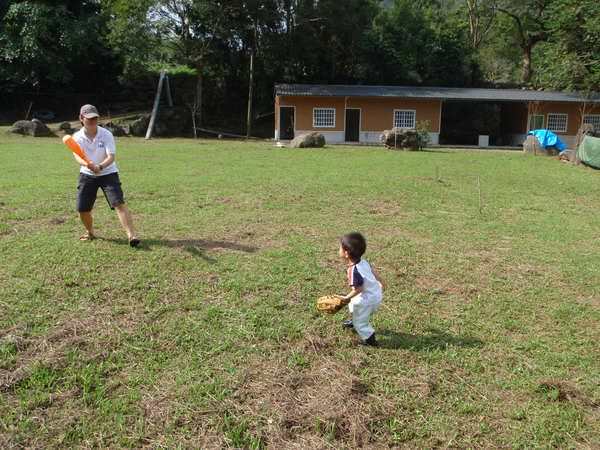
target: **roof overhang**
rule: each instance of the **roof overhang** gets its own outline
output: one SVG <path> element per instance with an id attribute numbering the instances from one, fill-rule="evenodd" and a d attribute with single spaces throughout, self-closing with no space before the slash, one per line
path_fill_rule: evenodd
<path id="1" fill-rule="evenodd" d="M 367 97 L 390 98 L 401 98 L 443 100 L 483 101 L 542 102 L 566 102 L 579 103 L 583 102 L 600 103 L 600 93 L 594 93 L 543 91 L 520 89 L 492 89 L 470 88 L 426 87 L 396 86 L 339 85 L 285 84 L 275 84 L 275 95 L 280 96 L 335 97 Z"/>

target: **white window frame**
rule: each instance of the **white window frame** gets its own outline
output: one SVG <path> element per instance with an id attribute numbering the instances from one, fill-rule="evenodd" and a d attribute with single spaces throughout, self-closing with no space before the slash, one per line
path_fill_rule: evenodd
<path id="1" fill-rule="evenodd" d="M 394 109 L 393 114 L 393 128 L 412 129 L 416 129 L 416 110 L 398 109 Z M 396 124 L 396 117 L 397 113 L 412 113 L 412 123 L 412 127 L 397 127 Z"/>
<path id="2" fill-rule="evenodd" d="M 593 125 L 594 129 L 600 129 L 600 114 L 585 114 L 583 120 L 583 124 L 589 124 Z"/>
<path id="3" fill-rule="evenodd" d="M 566 132 L 568 128 L 568 114 L 564 113 L 548 113 L 547 116 L 547 123 L 546 127 L 551 131 L 556 132 Z M 551 128 L 551 116 L 558 118 L 559 117 L 564 117 L 564 128 L 559 129 L 555 128 Z"/>
<path id="4" fill-rule="evenodd" d="M 529 126 L 529 130 L 539 129 L 539 128 L 543 129 L 544 127 L 545 122 L 545 118 L 544 114 L 532 114 L 530 115 Z M 541 117 L 541 121 L 542 123 L 541 127 L 535 127 L 534 128 L 533 123 L 538 117 Z"/>
<path id="5" fill-rule="evenodd" d="M 313 107 L 313 128 L 335 128 L 336 124 L 336 108 L 319 107 L 315 107 L 314 109 Z M 332 117 L 333 121 L 333 124 L 329 125 L 321 125 L 317 124 L 317 111 L 328 111 L 326 112 L 332 111 L 333 113 Z"/>

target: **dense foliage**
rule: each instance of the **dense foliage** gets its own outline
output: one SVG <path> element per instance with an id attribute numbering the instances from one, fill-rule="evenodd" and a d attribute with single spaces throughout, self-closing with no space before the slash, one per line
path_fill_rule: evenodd
<path id="1" fill-rule="evenodd" d="M 6 94 L 17 91 L 56 93 L 101 91 L 106 98 L 124 89 L 146 88 L 146 96 L 161 68 L 180 75 L 177 87 L 186 104 L 202 118 L 243 124 L 248 99 L 250 62 L 253 55 L 254 117 L 260 117 L 272 111 L 274 82 L 393 84 L 458 86 L 527 86 L 535 88 L 597 90 L 600 83 L 600 3 L 594 0 L 345 0 L 82 0 L 28 1 L 0 0 L 0 90 Z"/>

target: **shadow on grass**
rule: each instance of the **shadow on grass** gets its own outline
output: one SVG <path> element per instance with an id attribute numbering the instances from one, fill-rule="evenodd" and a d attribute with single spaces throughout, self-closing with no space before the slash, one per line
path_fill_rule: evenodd
<path id="1" fill-rule="evenodd" d="M 136 250 L 151 251 L 154 246 L 181 249 L 195 256 L 201 258 L 210 263 L 215 263 L 217 260 L 205 254 L 206 250 L 224 249 L 244 252 L 249 253 L 254 253 L 260 248 L 227 241 L 218 241 L 199 239 L 176 239 L 172 240 L 166 239 L 142 239 L 141 243 Z M 128 245 L 127 239 L 105 239 L 118 244 Z"/>
<path id="2" fill-rule="evenodd" d="M 476 338 L 456 336 L 441 331 L 436 329 L 429 329 L 429 334 L 423 335 L 413 335 L 405 333 L 400 333 L 390 330 L 381 330 L 377 331 L 377 335 L 380 347 L 390 349 L 404 349 L 418 351 L 445 350 L 448 346 L 459 347 L 480 347 L 484 345 L 484 342 Z"/>

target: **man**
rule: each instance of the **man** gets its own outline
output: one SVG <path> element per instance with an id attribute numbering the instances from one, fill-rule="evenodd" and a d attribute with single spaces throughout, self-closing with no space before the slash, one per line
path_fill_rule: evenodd
<path id="1" fill-rule="evenodd" d="M 128 240 L 131 247 L 136 247 L 141 243 L 134 232 L 132 217 L 126 205 L 115 161 L 116 146 L 112 133 L 106 129 L 98 126 L 98 112 L 95 106 L 87 104 L 81 107 L 79 118 L 83 126 L 73 137 L 83 150 L 90 161 L 89 164 L 74 153 L 75 160 L 81 165 L 78 186 L 77 207 L 82 223 L 87 231 L 79 240 L 88 241 L 95 239 L 93 224 L 92 210 L 97 196 L 98 188 L 102 190 L 111 208 L 116 211 L 120 221 L 127 234 Z"/>

